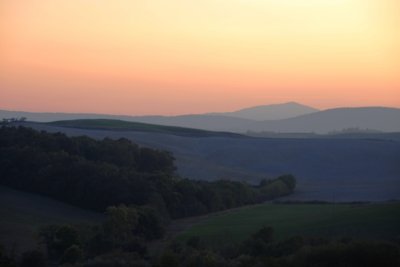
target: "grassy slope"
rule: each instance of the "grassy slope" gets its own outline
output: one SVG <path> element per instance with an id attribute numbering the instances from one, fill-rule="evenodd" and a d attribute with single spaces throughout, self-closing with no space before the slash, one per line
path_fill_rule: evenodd
<path id="1" fill-rule="evenodd" d="M 400 203 L 383 203 L 381 204 L 365 204 L 361 205 L 341 204 L 265 204 L 241 209 L 228 213 L 213 216 L 200 222 L 187 230 L 178 238 L 185 239 L 191 236 L 201 236 L 207 244 L 218 245 L 231 242 L 238 242 L 244 240 L 263 226 L 270 226 L 274 228 L 276 238 L 281 239 L 297 235 L 314 236 L 335 237 L 339 238 L 345 236 L 361 238 L 392 238 L 400 235 Z"/>
<path id="2" fill-rule="evenodd" d="M 81 119 L 79 120 L 74 120 L 58 121 L 47 123 L 45 123 L 54 126 L 69 127 L 85 129 L 117 130 L 122 131 L 139 131 L 157 133 L 171 134 L 175 135 L 184 136 L 199 137 L 222 136 L 229 137 L 241 136 L 241 135 L 232 133 L 224 132 L 215 132 L 203 130 L 189 128 L 170 126 L 166 126 L 143 123 L 123 121 L 124 120 L 98 119 Z"/>
<path id="3" fill-rule="evenodd" d="M 100 222 L 103 218 L 103 215 L 98 213 L 84 210 L 44 197 L 37 195 L 13 190 L 6 187 L 0 186 L 0 243 L 9 249 L 15 247 L 18 251 L 22 251 L 33 248 L 38 245 L 36 234 L 37 230 L 42 226 L 50 224 Z"/>

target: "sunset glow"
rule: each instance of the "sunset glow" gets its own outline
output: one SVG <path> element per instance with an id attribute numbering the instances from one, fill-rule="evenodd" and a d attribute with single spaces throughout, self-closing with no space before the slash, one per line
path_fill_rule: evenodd
<path id="1" fill-rule="evenodd" d="M 248 106 L 294 101 L 320 108 L 375 105 L 400 107 L 400 0 L 205 0 L 199 1 L 163 0 L 1 0 L 0 5 L 0 109 L 36 111 L 89 112 L 137 115 L 146 114 L 176 114 L 234 110 Z"/>

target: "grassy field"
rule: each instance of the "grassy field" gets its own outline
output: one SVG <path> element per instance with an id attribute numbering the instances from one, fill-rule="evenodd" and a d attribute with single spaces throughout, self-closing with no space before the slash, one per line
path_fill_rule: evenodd
<path id="1" fill-rule="evenodd" d="M 6 187 L 0 186 L 0 244 L 9 249 L 15 249 L 18 251 L 23 251 L 34 248 L 38 245 L 36 233 L 39 228 L 48 224 L 52 224 L 100 222 L 105 217 L 101 214 L 84 210 L 44 197 L 37 195 L 13 190 Z"/>
<path id="2" fill-rule="evenodd" d="M 233 133 L 223 132 L 216 132 L 196 129 L 180 127 L 172 126 L 166 126 L 143 123 L 123 121 L 124 120 L 98 119 L 81 119 L 79 120 L 74 120 L 58 121 L 47 123 L 46 124 L 54 126 L 68 127 L 86 129 L 114 130 L 119 131 L 137 131 L 169 134 L 181 136 L 202 137 L 220 136 L 227 137 L 240 137 L 241 135 Z"/>
<path id="3" fill-rule="evenodd" d="M 296 235 L 311 236 L 318 236 L 338 238 L 343 237 L 353 237 L 365 239 L 383 238 L 384 239 L 398 237 L 400 236 L 400 203 L 361 204 L 272 204 L 269 203 L 240 209 L 231 212 L 214 215 L 200 220 L 177 237 L 182 240 L 195 236 L 199 236 L 209 245 L 215 246 L 235 242 L 239 242 L 244 240 L 263 226 L 270 226 L 274 228 L 275 239 L 279 240 Z"/>

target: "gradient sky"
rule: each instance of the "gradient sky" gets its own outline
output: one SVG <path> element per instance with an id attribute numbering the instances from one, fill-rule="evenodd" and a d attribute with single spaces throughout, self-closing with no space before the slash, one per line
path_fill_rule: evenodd
<path id="1" fill-rule="evenodd" d="M 372 105 L 400 107 L 400 0 L 159 0 L 0 0 L 0 109 L 37 111 L 87 112 L 138 115 L 147 114 L 176 114 L 234 110 L 248 106 L 296 101 L 322 109 L 339 106 L 363 106 Z"/>

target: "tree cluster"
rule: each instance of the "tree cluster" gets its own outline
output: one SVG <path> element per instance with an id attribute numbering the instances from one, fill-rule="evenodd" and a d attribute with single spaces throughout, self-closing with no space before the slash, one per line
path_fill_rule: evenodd
<path id="1" fill-rule="evenodd" d="M 156 211 L 147 207 L 129 207 L 123 205 L 106 208 L 106 218 L 102 223 L 73 225 L 68 224 L 54 225 L 49 225 L 40 229 L 38 236 L 43 245 L 44 249 L 39 249 L 25 252 L 19 257 L 10 253 L 7 254 L 5 249 L 0 246 L 0 266 L 9 267 L 14 267 L 18 266 L 25 267 L 43 267 L 48 265 L 55 266 L 80 266 L 84 263 L 89 266 L 115 266 L 117 259 L 112 258 L 113 264 L 105 265 L 103 259 L 113 254 L 118 253 L 123 257 L 128 257 L 123 266 L 132 266 L 132 262 L 147 262 L 148 257 L 147 248 L 147 242 L 163 237 L 164 229 Z M 102 261 L 102 264 L 96 264 Z"/>
<path id="2" fill-rule="evenodd" d="M 41 229 L 39 234 L 47 250 L 46 251 L 49 259 L 58 264 L 72 264 L 88 259 L 92 259 L 100 255 L 105 255 L 111 252 L 118 251 L 125 254 L 130 254 L 137 259 L 143 259 L 147 254 L 146 242 L 161 238 L 164 232 L 163 228 L 157 214 L 153 209 L 142 207 L 129 207 L 122 205 L 117 207 L 109 207 L 106 212 L 106 218 L 103 223 L 94 225 L 50 225 Z"/>
<path id="3" fill-rule="evenodd" d="M 310 267 L 318 266 L 331 267 L 349 266 L 354 267 L 396 267 L 400 265 L 400 244 L 395 242 L 364 240 L 353 240 L 349 238 L 335 239 L 329 239 L 318 237 L 305 237 L 297 236 L 282 240 L 275 240 L 273 228 L 263 227 L 242 243 L 232 244 L 217 248 L 206 246 L 199 237 L 193 237 L 185 241 L 181 240 L 175 240 L 168 244 L 159 255 L 151 255 L 147 249 L 146 235 L 139 235 L 134 234 L 137 229 L 139 215 L 137 209 L 123 206 L 111 208 L 108 212 L 108 218 L 102 225 L 93 226 L 52 225 L 43 229 L 40 234 L 48 253 L 38 250 L 25 252 L 20 259 L 6 253 L 0 248 L 0 266 L 9 267 L 38 267 L 53 266 L 76 267 L 192 267 Z"/>
<path id="4" fill-rule="evenodd" d="M 289 194 L 293 191 L 295 184 L 294 176 L 286 175 L 273 180 L 264 181 L 258 186 L 252 186 L 242 182 L 224 181 L 208 182 L 183 179 L 175 174 L 174 158 L 169 152 L 157 150 L 139 146 L 124 138 L 114 140 L 107 138 L 103 140 L 97 140 L 87 137 L 69 137 L 60 133 L 39 132 L 29 128 L 19 127 L 0 127 L 0 184 L 6 185 L 21 190 L 39 193 L 81 207 L 100 211 L 104 211 L 107 207 L 121 204 L 142 206 L 146 205 L 154 207 L 166 218 L 177 218 L 203 214 L 258 202 Z"/>
<path id="5" fill-rule="evenodd" d="M 345 266 L 358 267 L 378 267 L 383 266 L 392 267 L 399 266 L 400 262 L 400 244 L 393 242 L 379 241 L 354 240 L 346 238 L 335 240 L 325 239 L 327 238 L 294 236 L 285 240 L 275 240 L 272 227 L 263 227 L 246 240 L 238 244 L 229 244 L 224 247 L 214 248 L 208 247 L 202 243 L 201 238 L 197 237 L 193 237 L 185 242 L 179 241 L 175 241 L 166 249 L 153 266 L 162 267 L 253 267 L 313 267 L 317 266 L 332 267 L 341 267 Z"/>

